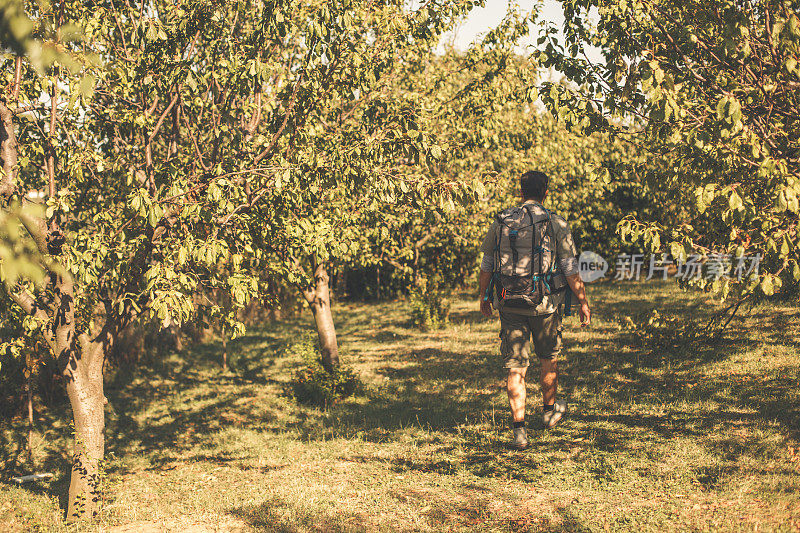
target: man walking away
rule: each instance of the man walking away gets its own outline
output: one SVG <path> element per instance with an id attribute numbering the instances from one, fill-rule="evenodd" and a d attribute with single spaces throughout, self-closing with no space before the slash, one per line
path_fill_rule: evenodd
<path id="1" fill-rule="evenodd" d="M 485 317 L 492 317 L 492 306 L 499 311 L 501 328 L 500 335 L 500 352 L 508 371 L 507 390 L 513 421 L 513 446 L 522 450 L 528 444 L 525 422 L 526 388 L 525 379 L 529 361 L 529 343 L 532 337 L 535 352 L 540 362 L 540 374 L 543 399 L 543 422 L 546 429 L 555 427 L 567 412 L 566 400 L 556 400 L 558 381 L 557 358 L 562 350 L 562 304 L 577 296 L 582 327 L 589 325 L 591 313 L 579 272 L 574 243 L 567 220 L 543 207 L 548 190 L 548 177 L 541 172 L 529 171 L 520 177 L 522 205 L 508 208 L 496 216 L 482 244 L 483 256 L 480 269 L 480 310 Z"/>

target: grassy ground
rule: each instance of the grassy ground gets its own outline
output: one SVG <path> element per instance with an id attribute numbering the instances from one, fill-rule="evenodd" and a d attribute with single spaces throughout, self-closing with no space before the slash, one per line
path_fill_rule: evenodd
<path id="1" fill-rule="evenodd" d="M 683 317 L 682 322 L 705 318 L 711 305 L 700 296 L 678 292 L 673 285 L 652 283 L 591 286 L 596 312 L 592 329 L 580 330 L 575 319 L 566 320 L 561 385 L 572 411 L 564 424 L 549 432 L 533 428 L 530 450 L 510 451 L 507 408 L 498 356 L 497 321 L 483 321 L 468 294 L 454 302 L 451 326 L 428 334 L 411 328 L 405 302 L 336 306 L 335 313 L 344 357 L 368 385 L 368 393 L 325 410 L 297 406 L 280 394 L 299 362 L 280 349 L 309 329 L 307 321 L 266 326 L 228 345 L 233 365 L 229 373 L 219 372 L 220 345 L 211 343 L 128 374 L 118 374 L 108 388 L 106 494 L 101 521 L 81 529 L 121 531 L 679 531 L 687 530 L 800 531 L 800 461 L 794 451 L 800 441 L 800 312 L 797 308 L 759 307 L 745 311 L 719 343 L 690 345 L 662 330 L 659 350 L 643 344 L 623 324 L 625 315 L 638 316 L 654 306 Z M 6 464 L 0 490 L 0 530 L 68 530 L 60 521 L 59 495 L 65 492 L 67 413 L 52 411 L 41 415 L 36 450 L 37 471 L 59 472 L 54 481 L 18 489 L 7 482 L 22 423 L 4 423 L 0 453 Z M 538 384 L 529 383 L 529 419 L 539 420 Z"/>

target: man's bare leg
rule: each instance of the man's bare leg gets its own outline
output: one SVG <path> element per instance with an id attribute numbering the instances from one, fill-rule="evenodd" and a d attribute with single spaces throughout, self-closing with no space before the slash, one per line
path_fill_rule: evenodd
<path id="1" fill-rule="evenodd" d="M 527 371 L 527 367 L 523 368 L 513 368 L 509 369 L 507 384 L 507 389 L 509 401 L 512 413 L 514 438 L 511 444 L 513 447 L 521 450 L 528 446 L 527 434 L 524 425 L 526 405 L 526 391 L 525 376 Z"/>
<path id="2" fill-rule="evenodd" d="M 552 406 L 554 403 L 556 398 L 558 383 L 558 367 L 556 358 L 551 359 L 540 359 L 540 371 L 541 387 L 543 399 L 543 405 L 548 406 Z"/>
<path id="3" fill-rule="evenodd" d="M 552 428 L 561 422 L 567 410 L 567 403 L 563 399 L 556 400 L 558 381 L 558 368 L 556 358 L 551 359 L 541 359 L 541 384 L 543 400 L 543 421 L 545 428 Z"/>
<path id="4" fill-rule="evenodd" d="M 509 369 L 507 384 L 507 390 L 512 416 L 514 422 L 523 422 L 525 417 L 526 397 L 526 388 L 525 379 L 527 367 L 523 368 L 513 368 Z"/>

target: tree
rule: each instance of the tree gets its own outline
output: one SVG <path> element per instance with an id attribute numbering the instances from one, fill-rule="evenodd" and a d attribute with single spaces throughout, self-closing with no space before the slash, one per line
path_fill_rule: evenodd
<path id="1" fill-rule="evenodd" d="M 359 219 L 372 208 L 371 198 L 382 198 L 388 205 L 413 198 L 445 203 L 471 193 L 471 181 L 428 174 L 417 164 L 441 158 L 442 147 L 417 126 L 416 116 L 424 111 L 418 91 L 398 100 L 386 94 L 396 72 L 408 72 L 431 51 L 438 35 L 472 6 L 473 2 L 433 2 L 409 12 L 402 1 L 240 1 L 221 3 L 202 1 L 66 1 L 28 6 L 34 32 L 64 57 L 42 71 L 29 61 L 5 60 L 6 81 L 13 92 L 1 100 L 3 174 L 0 183 L 3 213 L 18 220 L 5 226 L 30 248 L 41 281 L 24 268 L 4 277 L 6 293 L 24 314 L 24 336 L 2 342 L 4 350 L 19 351 L 26 338 L 35 335 L 47 342 L 64 376 L 75 423 L 75 443 L 67 512 L 69 520 L 95 515 L 99 507 L 104 423 L 103 362 L 123 331 L 135 322 L 158 321 L 165 328 L 188 321 L 220 317 L 234 334 L 243 331 L 235 311 L 264 290 L 264 271 L 305 288 L 317 312 L 329 364 L 335 364 L 326 273 L 327 262 L 352 250 Z M 223 308 L 205 296 L 212 293 L 231 306 Z M 68 40 L 77 28 L 82 38 Z"/>
<path id="2" fill-rule="evenodd" d="M 563 72 L 575 86 L 545 85 L 541 95 L 551 111 L 580 131 L 606 130 L 625 137 L 648 156 L 646 161 L 621 167 L 608 179 L 635 179 L 669 195 L 677 210 L 671 218 L 628 218 L 619 226 L 623 237 L 645 243 L 653 252 L 666 248 L 678 261 L 695 250 L 707 255 L 718 253 L 733 261 L 744 256 L 762 256 L 761 273 L 742 280 L 719 278 L 712 285 L 725 296 L 731 291 L 745 296 L 757 290 L 767 296 L 779 291 L 785 279 L 800 280 L 798 261 L 798 200 L 800 181 L 798 93 L 800 70 L 800 25 L 797 2 L 772 0 L 760 2 L 729 0 L 675 2 L 670 0 L 582 1 L 564 0 L 565 43 L 557 42 L 553 28 L 539 39 L 544 46 L 538 57 L 547 65 Z M 588 44 L 601 48 L 604 60 L 592 63 L 584 52 Z"/>
<path id="3" fill-rule="evenodd" d="M 343 42 L 336 35 L 324 43 L 326 65 L 346 65 L 341 72 L 324 73 L 319 85 L 325 87 L 325 106 L 298 100 L 300 122 L 289 122 L 292 133 L 285 138 L 286 169 L 264 203 L 239 220 L 253 231 L 253 239 L 267 252 L 268 270 L 282 272 L 284 281 L 299 286 L 315 317 L 324 366 L 329 370 L 338 364 L 338 345 L 331 311 L 329 270 L 345 264 L 367 265 L 382 261 L 396 235 L 373 233 L 398 214 L 408 219 L 433 211 L 451 210 L 455 204 L 471 202 L 476 187 L 483 187 L 480 173 L 454 175 L 440 171 L 444 160 L 475 141 L 467 128 L 480 126 L 489 116 L 488 93 L 502 101 L 510 91 L 499 84 L 514 42 L 527 28 L 528 18 L 513 12 L 468 55 L 443 61 L 432 54 L 441 34 L 471 8 L 472 3 L 439 3 L 408 13 L 400 2 L 389 10 L 385 18 L 375 19 L 371 14 L 353 14 L 349 23 L 362 40 L 350 38 Z M 449 76 L 468 68 L 472 74 L 460 76 L 461 85 L 448 92 L 442 89 Z M 371 32 L 381 37 L 374 41 Z"/>

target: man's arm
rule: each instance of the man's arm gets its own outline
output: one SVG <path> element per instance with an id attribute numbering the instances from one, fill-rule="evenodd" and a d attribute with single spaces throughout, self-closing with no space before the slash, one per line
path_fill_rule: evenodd
<path id="1" fill-rule="evenodd" d="M 483 255 L 481 262 L 479 280 L 479 297 L 480 309 L 483 315 L 487 317 L 492 317 L 492 295 L 489 295 L 489 301 L 485 300 L 486 294 L 492 279 L 494 268 L 494 254 L 495 242 L 498 229 L 497 223 L 495 220 L 491 225 L 481 245 L 481 251 Z"/>
<path id="2" fill-rule="evenodd" d="M 481 270 L 479 277 L 479 291 L 480 309 L 483 315 L 487 317 L 492 317 L 492 298 L 490 294 L 488 299 L 486 299 L 487 292 L 492 278 L 492 271 L 488 272 Z"/>
<path id="3" fill-rule="evenodd" d="M 580 305 L 579 314 L 582 326 L 587 326 L 590 324 L 591 316 L 591 312 L 585 290 L 585 286 L 581 278 L 579 273 L 578 273 L 565 277 L 570 288 L 576 296 Z"/>
<path id="4" fill-rule="evenodd" d="M 578 299 L 580 306 L 579 315 L 581 319 L 581 325 L 585 326 L 589 325 L 591 317 L 591 313 L 586 295 L 585 287 L 580 275 L 578 265 L 577 253 L 568 223 L 563 217 L 554 215 L 552 219 L 553 226 L 556 238 L 556 249 L 559 266 L 567 281 L 569 287 Z"/>

